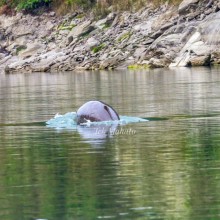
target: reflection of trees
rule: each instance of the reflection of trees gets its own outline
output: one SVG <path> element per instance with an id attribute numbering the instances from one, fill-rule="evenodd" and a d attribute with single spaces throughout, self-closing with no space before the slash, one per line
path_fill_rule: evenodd
<path id="1" fill-rule="evenodd" d="M 1 149 L 1 155 L 5 155 L 1 162 L 0 192 L 2 200 L 1 211 L 4 207 L 5 212 L 0 212 L 4 219 L 20 219 L 43 218 L 52 219 L 83 218 L 94 219 L 98 216 L 104 216 L 119 215 L 119 213 L 128 213 L 128 218 L 137 217 L 144 218 L 151 215 L 168 219 L 189 219 L 202 213 L 205 217 L 208 210 L 203 207 L 212 207 L 212 214 L 217 212 L 216 202 L 219 198 L 218 182 L 220 177 L 215 163 L 219 160 L 219 129 L 212 129 L 213 120 L 191 120 L 161 121 L 150 122 L 144 126 L 131 125 L 137 130 L 138 137 L 118 136 L 106 142 L 105 148 L 96 149 L 83 142 L 78 133 L 66 132 L 55 133 L 54 131 L 35 127 L 21 127 L 16 131 L 13 126 L 7 128 L 6 136 L 2 137 L 3 142 L 7 147 Z M 10 133 L 14 133 L 14 138 L 10 139 Z"/>
<path id="2" fill-rule="evenodd" d="M 75 110 L 86 101 L 97 99 L 103 100 L 113 106 L 121 114 L 146 117 L 170 116 L 180 114 L 192 115 L 199 114 L 206 114 L 212 112 L 219 112 L 218 95 L 220 93 L 218 84 L 220 77 L 217 70 L 207 69 L 203 68 L 199 69 L 180 68 L 169 70 L 154 70 L 148 71 L 144 70 L 135 72 L 131 71 L 121 73 L 120 71 L 107 72 L 103 71 L 99 72 L 88 72 L 49 74 L 38 73 L 32 74 L 28 74 L 0 75 L 0 98 L 1 104 L 0 108 L 1 116 L 1 122 L 7 123 L 10 122 L 15 122 L 19 123 L 24 122 L 47 120 L 49 114 L 51 116 L 58 112 L 63 113 Z"/>
<path id="3" fill-rule="evenodd" d="M 206 219 L 211 218 L 215 219 L 219 214 L 219 205 L 220 193 L 219 195 L 220 187 L 220 175 L 219 171 L 220 151 L 220 138 L 219 117 L 215 118 L 197 119 L 192 120 L 190 130 L 192 131 L 189 138 L 189 146 L 187 150 L 189 155 L 191 155 L 191 159 L 190 164 L 193 168 L 191 172 L 190 185 L 190 194 L 191 196 L 188 204 L 191 208 L 191 219 L 196 217 L 200 219 Z"/>
<path id="4" fill-rule="evenodd" d="M 101 99 L 111 104 L 122 114 L 138 116 L 168 116 L 169 120 L 165 121 L 152 121 L 145 124 L 127 125 L 137 131 L 135 136 L 120 135 L 106 141 L 104 148 L 95 149 L 90 146 L 89 142 L 85 142 L 76 131 L 56 133 L 53 129 L 48 129 L 41 126 L 22 126 L 0 127 L 0 175 L 0 218 L 7 219 L 97 219 L 97 216 L 114 216 L 118 217 L 120 213 L 127 213 L 126 219 L 147 219 L 153 217 L 157 219 L 181 219 L 206 218 L 207 214 L 216 216 L 218 212 L 219 190 L 219 167 L 220 153 L 219 148 L 220 134 L 218 117 L 204 118 L 177 118 L 172 115 L 201 115 L 208 116 L 219 112 L 218 100 L 219 88 L 216 84 L 220 76 L 216 74 L 198 74 L 179 69 L 168 73 L 164 70 L 157 70 L 153 72 L 129 72 L 125 74 L 111 73 L 85 72 L 73 74 L 41 75 L 14 75 L 4 76 L 1 85 L 1 102 L 5 105 L 0 105 L 1 123 L 28 123 L 32 121 L 43 121 L 56 112 L 64 113 L 74 110 L 84 102 L 90 99 Z M 209 86 L 207 80 L 214 86 Z"/>
<path id="5" fill-rule="evenodd" d="M 41 131 L 35 128 L 29 127 L 33 133 L 29 133 L 25 128 L 21 129 L 14 134 L 14 139 L 10 141 L 10 137 L 6 138 L 5 142 L 8 147 L 4 153 L 7 163 L 2 165 L 3 175 L 0 180 L 1 190 L 1 195 L 5 202 L 5 208 L 10 214 L 4 213 L 4 219 L 11 219 L 13 216 L 19 219 L 46 217 L 49 219 L 66 219 L 68 216 L 76 218 L 81 216 L 90 219 L 96 218 L 98 211 L 101 213 L 104 208 L 106 211 L 110 200 L 114 204 L 115 198 L 117 201 L 117 192 L 114 192 L 114 187 L 109 187 L 114 185 L 114 176 L 115 170 L 110 168 L 112 158 L 109 152 L 97 152 L 96 149 L 92 149 L 87 144 L 83 144 L 78 134 L 71 132 L 64 132 L 57 134 L 53 131 L 48 133 L 44 129 Z M 103 198 L 107 191 L 109 194 L 109 198 Z M 106 143 L 111 148 L 112 146 L 111 142 Z M 97 150 L 98 151 L 104 151 L 108 148 Z M 12 214 L 10 210 L 15 210 Z"/>

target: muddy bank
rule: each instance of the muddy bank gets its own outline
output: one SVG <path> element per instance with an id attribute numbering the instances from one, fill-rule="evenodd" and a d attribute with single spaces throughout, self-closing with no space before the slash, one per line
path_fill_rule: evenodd
<path id="1" fill-rule="evenodd" d="M 186 66 L 198 66 L 220 64 L 220 5 L 219 1 L 209 0 L 185 0 L 177 7 L 166 5 L 155 8 L 151 6 L 143 8 L 135 13 L 125 12 L 115 13 L 111 13 L 103 19 L 97 21 L 92 15 L 80 13 L 69 14 L 63 17 L 59 17 L 53 12 L 38 16 L 24 15 L 20 13 L 12 17 L 0 16 L 0 66 L 6 73 L 23 72 L 70 71 L 76 69 L 105 69 L 135 67 L 139 66 L 152 68 Z"/>

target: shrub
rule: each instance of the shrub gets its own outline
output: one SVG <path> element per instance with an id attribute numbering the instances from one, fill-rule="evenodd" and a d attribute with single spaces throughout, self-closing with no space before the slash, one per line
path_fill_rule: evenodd
<path id="1" fill-rule="evenodd" d="M 28 48 L 24 45 L 21 45 L 16 48 L 16 53 L 17 55 L 22 51 Z"/>
<path id="2" fill-rule="evenodd" d="M 48 5 L 49 5 L 50 1 L 51 0 L 23 0 L 25 1 L 21 1 L 20 4 L 19 2 L 17 6 L 18 10 L 30 10 L 35 9 L 41 6 Z"/>
<path id="3" fill-rule="evenodd" d="M 35 9 L 42 6 L 48 6 L 52 0 L 0 0 L 0 6 L 6 6 L 12 8 L 17 8 L 19 10 L 30 10 Z"/>
<path id="4" fill-rule="evenodd" d="M 8 6 L 8 8 L 17 8 L 18 10 L 22 10 L 31 11 L 36 9 L 42 6 L 48 6 L 51 4 L 53 8 L 64 13 L 75 10 L 76 9 L 81 9 L 88 10 L 92 8 L 94 12 L 100 16 L 104 15 L 109 13 L 109 9 L 118 10 L 136 10 L 147 4 L 151 3 L 157 6 L 160 5 L 165 4 L 163 3 L 168 2 L 170 4 L 178 4 L 183 0 L 151 0 L 153 1 L 147 0 L 0 0 L 0 7 L 4 6 Z"/>

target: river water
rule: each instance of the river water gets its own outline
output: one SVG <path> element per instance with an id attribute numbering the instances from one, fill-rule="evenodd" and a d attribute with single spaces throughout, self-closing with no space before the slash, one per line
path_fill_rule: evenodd
<path id="1" fill-rule="evenodd" d="M 220 68 L 179 68 L 168 70 L 150 70 L 99 72 L 45 73 L 0 75 L 0 219 L 7 220 L 31 220 L 38 219 L 57 220 L 124 219 L 128 220 L 169 219 L 219 219 L 220 213 Z M 126 131 L 111 134 L 110 136 L 99 138 L 86 127 L 80 127 L 75 129 L 48 127 L 45 123 L 57 114 L 64 114 L 76 111 L 78 107 L 88 100 L 101 100 L 113 106 L 121 116 L 146 118 L 150 121 L 120 125 L 116 129 Z"/>

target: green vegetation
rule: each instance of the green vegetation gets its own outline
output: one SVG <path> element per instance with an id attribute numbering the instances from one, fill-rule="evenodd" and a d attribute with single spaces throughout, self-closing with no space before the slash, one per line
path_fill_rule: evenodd
<path id="1" fill-rule="evenodd" d="M 17 7 L 18 9 L 31 10 L 39 7 L 44 5 L 48 5 L 50 2 L 50 0 L 25 0 L 21 1 L 20 3 L 18 3 Z"/>
<path id="2" fill-rule="evenodd" d="M 97 53 L 102 50 L 105 46 L 105 44 L 100 44 L 100 45 L 92 48 L 92 52 L 94 53 Z"/>
<path id="3" fill-rule="evenodd" d="M 145 64 L 133 64 L 135 65 L 130 65 L 126 68 L 131 69 L 148 69 L 151 67 L 149 65 Z"/>
<path id="4" fill-rule="evenodd" d="M 151 1 L 147 0 L 96 0 L 0 0 L 0 7 L 5 7 L 5 6 L 11 9 L 31 11 L 43 6 L 50 7 L 62 13 L 65 13 L 69 11 L 72 11 L 78 8 L 84 9 L 84 10 L 93 8 L 94 12 L 102 15 L 107 13 L 109 9 L 110 5 L 113 10 L 130 10 L 137 9 L 141 7 L 150 3 L 152 3 L 156 5 L 164 4 L 167 0 L 155 0 Z M 168 1 L 168 3 L 173 4 L 177 4 L 181 2 L 181 0 L 168 0 Z M 4 10 L 2 11 L 6 11 L 8 10 Z"/>
<path id="5" fill-rule="evenodd" d="M 28 48 L 24 45 L 20 45 L 22 46 L 18 46 L 16 49 L 16 53 L 17 55 L 22 51 Z"/>
<path id="6" fill-rule="evenodd" d="M 66 25 L 64 24 L 63 24 L 59 26 L 58 29 L 59 30 L 72 30 L 76 25 L 75 24 L 71 25 L 64 26 Z"/>
<path id="7" fill-rule="evenodd" d="M 129 32 L 128 32 L 124 34 L 117 39 L 117 40 L 120 44 L 123 40 L 128 39 L 130 38 L 132 34 Z"/>
<path id="8" fill-rule="evenodd" d="M 42 6 L 49 6 L 49 5 L 51 2 L 51 0 L 0 0 L 0 6 L 2 6 L 6 5 L 11 8 L 17 8 L 17 10 L 32 10 L 38 8 Z"/>

